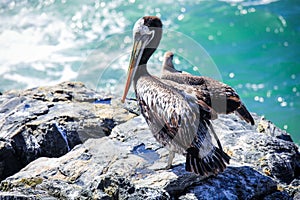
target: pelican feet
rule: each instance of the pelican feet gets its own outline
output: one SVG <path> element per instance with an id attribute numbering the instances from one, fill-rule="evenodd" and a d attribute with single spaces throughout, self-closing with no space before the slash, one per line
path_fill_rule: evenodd
<path id="1" fill-rule="evenodd" d="M 175 156 L 175 152 L 171 151 L 169 151 L 168 163 L 167 164 L 165 167 L 157 168 L 156 167 L 155 171 L 164 170 L 168 170 L 173 168 L 177 166 L 179 166 L 179 164 L 175 165 L 172 165 L 173 160 Z"/>

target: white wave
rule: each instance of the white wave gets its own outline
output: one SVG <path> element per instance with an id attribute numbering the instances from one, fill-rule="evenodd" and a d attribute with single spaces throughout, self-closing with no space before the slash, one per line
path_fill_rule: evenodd
<path id="1" fill-rule="evenodd" d="M 2 44 L 2 48 L 0 49 L 1 59 L 1 64 L 14 65 L 20 63 L 28 63 L 32 62 L 45 60 L 49 59 L 49 55 L 53 54 L 56 50 L 55 46 L 39 44 L 38 45 L 37 38 L 40 37 L 37 33 L 29 31 L 21 33 L 14 31 L 8 30 L 4 30 L 0 36 L 0 43 Z"/>
<path id="2" fill-rule="evenodd" d="M 39 15 L 25 14 L 24 13 L 17 16 L 19 17 L 14 16 L 11 20 L 5 18 L 0 21 L 10 21 L 9 28 L 1 27 L 0 41 L 1 45 L 0 50 L 1 57 L 0 64 L 13 65 L 19 63 L 29 63 L 39 61 L 53 61 L 53 57 L 61 55 L 62 50 L 75 47 L 76 42 L 74 42 L 75 36 L 67 27 L 65 23 L 57 18 L 49 16 L 46 19 L 45 14 Z"/>
<path id="3" fill-rule="evenodd" d="M 24 76 L 20 74 L 15 73 L 11 73 L 9 74 L 4 74 L 3 77 L 5 79 L 17 82 L 26 85 L 28 89 L 29 88 L 46 85 L 48 83 L 52 81 L 47 78 L 48 77 L 40 78 Z"/>
<path id="4" fill-rule="evenodd" d="M 81 4 L 76 4 L 77 8 L 72 12 L 68 13 L 68 16 L 64 16 L 54 10 L 49 12 L 45 12 L 29 4 L 20 8 L 14 7 L 20 10 L 13 12 L 5 12 L 1 10 L 0 23 L 0 84 L 2 78 L 25 84 L 26 88 L 40 85 L 53 84 L 63 81 L 71 80 L 76 78 L 79 73 L 72 70 L 72 65 L 80 63 L 86 59 L 88 52 L 87 48 L 91 43 L 98 42 L 110 35 L 119 32 L 123 32 L 125 27 L 125 19 L 121 13 L 116 13 L 114 10 L 117 6 L 122 5 L 122 1 L 106 2 L 105 7 L 98 9 L 90 5 Z M 31 71 L 42 72 L 29 75 L 31 73 L 22 74 L 27 68 L 29 72 Z M 46 77 L 36 77 L 44 74 L 50 75 Z"/>
<path id="5" fill-rule="evenodd" d="M 27 88 L 31 88 L 40 86 L 53 85 L 66 81 L 75 80 L 77 76 L 77 72 L 73 71 L 71 65 L 67 64 L 63 67 L 63 71 L 58 72 L 54 73 L 48 72 L 46 76 L 41 77 L 27 76 L 16 72 L 12 73 L 7 73 L 1 76 L 5 79 L 20 83 L 27 86 L 25 87 Z M 52 77 L 60 77 L 58 78 L 54 78 Z"/>
<path id="6" fill-rule="evenodd" d="M 270 4 L 274 2 L 276 2 L 279 0 L 218 0 L 220 1 L 229 3 L 233 4 L 237 4 L 237 3 L 242 5 L 243 6 L 250 6 L 265 5 Z"/>
<path id="7" fill-rule="evenodd" d="M 61 76 L 59 80 L 55 81 L 53 81 L 55 84 L 61 82 L 66 81 L 73 80 L 77 78 L 78 74 L 77 72 L 73 71 L 71 65 L 65 65 L 61 74 Z"/>

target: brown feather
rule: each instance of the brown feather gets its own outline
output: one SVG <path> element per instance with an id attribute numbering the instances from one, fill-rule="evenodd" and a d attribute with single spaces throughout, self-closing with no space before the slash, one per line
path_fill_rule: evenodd
<path id="1" fill-rule="evenodd" d="M 254 120 L 250 113 L 242 102 L 239 96 L 234 89 L 227 85 L 223 83 L 208 77 L 202 76 L 194 76 L 190 74 L 185 74 L 180 71 L 176 70 L 174 66 L 172 61 L 173 57 L 172 53 L 169 52 L 165 54 L 165 58 L 163 63 L 163 67 L 162 74 L 161 78 L 179 83 L 186 86 L 192 86 L 201 105 L 205 111 L 208 111 L 208 108 L 211 108 L 211 113 L 209 116 L 214 120 L 214 112 L 227 114 L 235 112 L 245 121 L 254 125 Z M 207 105 L 208 106 L 203 106 L 203 103 Z"/>
<path id="2" fill-rule="evenodd" d="M 186 169 L 197 174 L 208 174 L 220 172 L 224 170 L 229 160 L 229 156 L 213 144 L 211 136 L 208 129 L 207 119 L 213 110 L 203 99 L 198 99 L 192 87 L 185 87 L 183 88 L 181 84 L 159 79 L 150 75 L 147 70 L 147 62 L 159 44 L 162 34 L 162 24 L 160 18 L 153 16 L 145 16 L 137 21 L 134 27 L 134 42 L 125 89 L 122 99 L 124 101 L 132 81 L 136 96 L 142 113 L 153 135 L 157 141 L 172 152 L 168 162 L 168 166 L 172 164 L 174 152 L 186 155 Z"/>

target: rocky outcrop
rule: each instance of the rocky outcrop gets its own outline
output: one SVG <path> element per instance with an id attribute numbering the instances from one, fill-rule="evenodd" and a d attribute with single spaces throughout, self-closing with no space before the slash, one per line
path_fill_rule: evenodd
<path id="1" fill-rule="evenodd" d="M 225 150 L 232 157 L 231 163 L 225 171 L 217 176 L 207 177 L 197 176 L 184 170 L 185 157 L 179 155 L 175 156 L 173 169 L 165 170 L 168 152 L 156 142 L 143 118 L 135 115 L 137 108 L 133 100 L 124 106 L 117 98 L 112 98 L 106 95 L 100 96 L 95 92 L 87 88 L 83 84 L 66 82 L 56 86 L 16 92 L 7 92 L 0 96 L 1 109 L 0 114 L 0 169 L 2 181 L 0 185 L 0 198 L 5 199 L 267 199 L 296 199 L 300 197 L 299 179 L 300 163 L 300 156 L 298 148 L 292 141 L 289 135 L 270 122 L 255 115 L 256 126 L 250 126 L 232 115 L 222 116 L 212 122 Z"/>
<path id="2" fill-rule="evenodd" d="M 109 135 L 113 127 L 128 120 L 135 115 L 125 110 L 121 104 L 107 96 L 100 96 L 94 91 L 85 87 L 82 83 L 76 83 L 66 82 L 55 86 L 35 88 L 23 91 L 9 91 L 0 96 L 0 180 L 15 173 L 32 161 L 40 157 L 59 157 L 67 153 L 75 146 L 82 143 L 90 138 L 99 138 Z"/>

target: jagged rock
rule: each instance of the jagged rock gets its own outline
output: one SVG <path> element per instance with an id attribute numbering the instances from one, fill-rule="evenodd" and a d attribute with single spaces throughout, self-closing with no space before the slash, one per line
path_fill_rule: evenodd
<path id="1" fill-rule="evenodd" d="M 138 180 L 138 184 L 149 187 L 155 185 L 159 188 L 167 185 L 165 188 L 170 194 L 177 197 L 193 185 L 191 190 L 196 199 L 246 199 L 252 194 L 252 199 L 271 199 L 276 197 L 279 199 L 289 199 L 299 193 L 300 187 L 294 181 L 299 180 L 300 162 L 300 156 L 297 145 L 290 141 L 287 133 L 276 127 L 277 134 L 272 136 L 267 133 L 260 133 L 256 131 L 257 127 L 253 127 L 246 123 L 240 120 L 235 115 L 220 115 L 219 119 L 212 122 L 226 152 L 231 155 L 231 166 L 223 173 L 213 178 L 204 181 L 199 177 L 187 176 L 184 171 L 184 167 L 172 169 L 176 174 L 174 182 L 172 174 L 161 173 L 157 176 L 152 174 L 151 178 Z M 117 140 L 126 142 L 126 144 L 135 147 L 142 142 L 147 150 L 154 150 L 163 158 L 155 162 L 149 169 L 158 169 L 164 166 L 167 162 L 166 157 L 167 153 L 165 149 L 158 149 L 156 141 L 151 136 L 146 124 L 142 123 L 143 117 L 137 117 L 129 121 L 114 128 L 110 137 Z M 178 155 L 175 158 L 175 164 L 184 163 L 185 159 Z M 258 116 L 253 114 L 255 119 L 258 124 L 266 122 L 263 119 L 259 120 Z M 205 187 L 209 187 L 212 196 L 208 198 Z M 187 193 L 187 197 L 181 197 L 185 199 L 192 196 Z M 147 156 L 149 159 L 154 157 L 152 152 L 152 156 Z M 285 192 L 279 192 L 284 188 Z M 249 176 L 253 178 L 248 180 Z"/>
<path id="2" fill-rule="evenodd" d="M 113 127 L 118 124 L 122 123 L 136 115 L 129 114 L 117 100 L 111 100 L 111 97 L 100 96 L 94 91 L 85 87 L 82 83 L 66 82 L 55 86 L 35 88 L 23 91 L 9 91 L 0 96 L 0 181 L 18 171 L 26 165 L 37 158 L 44 156 L 49 157 L 58 157 L 65 154 L 76 145 L 85 141 L 89 138 L 97 138 L 109 135 Z"/>
<path id="3" fill-rule="evenodd" d="M 36 117 L 29 112 L 29 121 L 21 117 L 23 123 L 27 124 L 31 131 L 22 131 L 22 135 L 29 136 L 24 146 L 32 148 L 24 152 L 23 160 L 6 158 L 5 163 L 23 162 L 38 149 L 41 153 L 43 148 L 33 148 L 41 144 L 38 139 L 50 134 L 48 149 L 65 155 L 56 157 L 49 155 L 32 161 L 20 171 L 2 181 L 0 185 L 0 198 L 14 199 L 23 199 L 28 197 L 34 199 L 265 199 L 297 199 L 300 195 L 299 181 L 300 159 L 298 147 L 292 141 L 287 133 L 254 114 L 255 121 L 258 126 L 251 126 L 232 115 L 220 115 L 218 119 L 213 121 L 213 125 L 226 152 L 232 157 L 231 163 L 225 171 L 216 176 L 208 177 L 201 177 L 185 171 L 185 158 L 179 154 L 175 156 L 173 169 L 164 170 L 167 162 L 168 151 L 162 147 L 156 142 L 142 116 L 132 118 L 137 111 L 134 100 L 127 111 L 113 99 L 110 104 L 97 104 L 97 110 L 92 106 L 96 94 L 87 89 L 81 89 L 80 97 L 76 97 L 76 91 L 62 92 L 57 85 L 55 90 L 60 92 L 54 96 L 38 93 L 39 95 L 24 96 L 23 102 L 38 97 L 43 102 L 53 104 L 53 106 L 40 105 L 41 114 Z M 0 143 L 0 152 L 5 151 L 7 155 L 15 155 L 18 149 L 13 146 L 10 138 L 4 138 Z M 84 143 L 76 145 L 75 139 L 69 149 L 62 145 L 67 143 L 61 133 L 66 133 L 68 144 L 71 138 L 78 138 Z M 13 107 L 20 107 L 21 99 L 7 103 Z M 102 138 L 94 138 L 99 128 L 102 132 Z M 64 112 L 53 112 L 54 107 L 59 106 Z M 84 90 L 88 90 L 91 97 L 85 96 Z M 57 143 L 61 147 L 57 150 L 52 146 Z M 8 170 L 4 166 L 0 165 L 0 169 Z M 7 108 L 11 112 L 17 109 Z M 21 122 L 16 122 L 16 127 Z M 23 129 L 15 128 L 14 131 Z M 91 111 L 95 115 L 89 115 Z M 80 114 L 86 117 L 81 118 Z M 6 126 L 1 126 L 2 130 Z"/>
<path id="4" fill-rule="evenodd" d="M 4 195 L 8 194 L 7 192 L 26 195 L 36 195 L 33 197 L 42 199 L 52 197 L 60 199 L 64 198 L 67 199 L 85 198 L 92 199 L 108 199 L 112 198 L 116 199 L 121 198 L 140 199 L 148 197 L 167 198 L 168 196 L 167 192 L 159 189 L 155 189 L 148 187 L 136 187 L 129 181 L 132 177 L 136 176 L 135 169 L 144 167 L 145 159 L 133 154 L 123 146 L 120 146 L 120 142 L 114 142 L 106 137 L 104 138 L 87 140 L 84 144 L 76 146 L 72 151 L 59 158 L 40 158 L 32 162 L 18 173 L 1 182 L 0 190 L 5 191 Z"/>
<path id="5" fill-rule="evenodd" d="M 215 121 L 216 129 L 220 136 L 224 147 L 228 153 L 232 155 L 232 160 L 241 164 L 251 165 L 256 169 L 272 177 L 277 179 L 281 182 L 288 184 L 297 177 L 299 177 L 300 167 L 300 156 L 298 146 L 292 142 L 290 137 L 288 137 L 286 132 L 276 127 L 276 135 L 264 132 L 260 133 L 255 130 L 256 127 L 252 127 L 244 122 L 239 122 L 242 126 L 238 129 L 234 128 L 237 121 L 222 115 L 218 120 Z M 255 116 L 258 126 L 263 123 L 266 123 L 264 119 L 259 120 L 258 116 Z"/>

